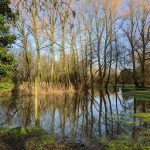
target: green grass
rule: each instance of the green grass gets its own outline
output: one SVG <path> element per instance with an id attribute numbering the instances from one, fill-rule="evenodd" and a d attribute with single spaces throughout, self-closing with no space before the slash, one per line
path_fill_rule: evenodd
<path id="1" fill-rule="evenodd" d="M 22 128 L 18 127 L 20 128 L 13 128 L 7 129 L 1 128 L 0 131 L 0 150 L 38 150 L 77 150 L 81 148 L 81 146 L 80 144 L 62 143 L 57 143 L 57 139 L 53 136 L 52 135 L 48 135 L 43 129 L 39 128 L 29 128 L 31 127 Z"/>
<path id="2" fill-rule="evenodd" d="M 121 150 L 119 149 L 124 150 L 149 150 L 150 148 L 150 142 L 149 144 L 150 138 L 150 130 L 148 129 L 142 128 L 144 129 L 139 129 L 141 130 L 137 132 L 139 133 L 134 134 L 136 135 L 134 139 L 132 136 L 133 135 L 120 134 L 122 135 L 116 135 L 111 139 L 106 139 L 100 138 L 99 140 L 100 144 L 104 145 L 105 149 L 108 150 Z"/>
<path id="3" fill-rule="evenodd" d="M 5 82 L 7 83 L 1 82 L 0 83 L 0 92 L 9 91 L 11 91 L 14 87 L 15 86 L 11 83 L 9 83 Z"/>
<path id="4" fill-rule="evenodd" d="M 136 127 L 136 132 L 133 134 L 135 134 L 135 138 L 132 137 L 134 136 L 127 134 L 129 133 L 122 135 L 116 135 L 114 136 L 110 139 L 104 139 L 100 138 L 99 141 L 102 144 L 106 146 L 104 147 L 108 150 L 120 150 L 120 147 L 123 150 L 149 150 L 150 148 L 150 129 L 148 128 L 142 127 L 138 127 L 137 129 Z M 126 122 L 122 122 L 122 117 L 126 116 L 135 117 L 139 119 L 141 123 L 150 123 L 150 113 L 138 113 L 129 115 L 119 114 L 115 114 L 112 116 L 109 117 L 114 119 L 114 121 L 119 121 L 120 123 L 121 124 Z M 136 125 L 135 124 L 131 122 L 130 124 L 127 120 L 127 124 L 125 124 L 131 127 Z"/>
<path id="5" fill-rule="evenodd" d="M 127 88 L 135 88 L 135 85 L 133 84 L 125 84 L 124 87 Z M 117 84 L 117 88 L 118 87 L 122 88 L 124 86 L 121 84 Z M 114 86 L 112 85 L 110 84 L 110 86 Z"/>
<path id="6" fill-rule="evenodd" d="M 125 84 L 125 86 L 123 92 L 123 97 L 126 98 L 136 98 L 140 100 L 150 100 L 150 89 L 149 87 L 145 88 L 135 88 L 135 85 L 133 84 Z M 117 84 L 117 88 L 122 88 L 122 85 L 121 84 Z M 109 84 L 108 88 L 113 88 L 113 85 L 111 84 Z M 105 87 L 101 87 L 99 88 L 103 88 Z M 98 85 L 95 86 L 98 87 Z"/>
<path id="7" fill-rule="evenodd" d="M 128 139 L 120 140 L 112 140 L 108 142 L 106 147 L 108 147 L 105 149 L 110 150 L 120 150 L 121 147 L 121 150 L 149 150 L 148 147 L 149 149 L 150 145 L 146 144 L 148 145 L 144 145 L 139 142 L 138 140 L 138 142 L 132 141 L 129 137 Z"/>
<path id="8" fill-rule="evenodd" d="M 150 124 L 150 113 L 138 113 L 131 115 L 131 116 L 139 118 L 142 122 L 149 122 Z"/>
<path id="9" fill-rule="evenodd" d="M 135 87 L 135 84 L 125 84 L 124 87 L 124 89 L 139 89 L 139 90 L 143 88 L 138 87 L 140 88 Z M 95 87 L 100 88 L 105 88 L 105 85 L 103 85 L 95 84 Z M 114 88 L 114 84 L 110 84 L 109 83 L 108 88 Z M 117 88 L 121 88 L 124 86 L 121 84 L 117 84 Z M 150 86 L 148 85 L 144 88 L 147 89 L 149 88 L 150 90 Z"/>
<path id="10" fill-rule="evenodd" d="M 127 92 L 125 92 L 124 91 L 123 96 L 128 97 L 132 97 L 130 98 L 134 97 L 139 99 L 140 100 L 150 100 L 150 90 L 148 89 L 144 90 L 131 90 Z"/>
<path id="11" fill-rule="evenodd" d="M 22 128 L 4 129 L 0 128 L 0 149 L 4 149 L 4 148 L 9 150 L 9 149 L 13 150 L 14 149 L 34 150 L 44 150 L 44 147 L 48 144 L 54 143 L 55 140 L 53 136 L 47 135 L 45 131 L 43 129 L 37 128 L 31 128 L 27 127 L 29 128 Z"/>
<path id="12" fill-rule="evenodd" d="M 127 89 L 135 89 L 135 85 L 133 84 L 125 84 L 124 88 Z M 95 87 L 100 88 L 105 88 L 104 84 L 103 86 L 98 84 L 95 84 Z M 113 84 L 109 84 L 108 87 L 109 88 L 114 88 L 114 85 Z M 117 88 L 122 88 L 122 84 L 117 84 Z"/>

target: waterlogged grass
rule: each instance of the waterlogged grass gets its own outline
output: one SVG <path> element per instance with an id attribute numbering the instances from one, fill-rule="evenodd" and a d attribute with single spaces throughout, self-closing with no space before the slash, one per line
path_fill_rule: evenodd
<path id="1" fill-rule="evenodd" d="M 148 89 L 149 88 L 150 90 L 150 86 L 149 85 L 144 88 L 138 87 L 140 88 L 135 87 L 135 84 L 125 84 L 124 87 L 124 89 L 132 89 L 130 90 L 135 89 L 140 89 L 138 90 L 143 89 Z M 121 84 L 117 84 L 118 89 L 119 88 L 122 88 L 124 86 Z M 110 87 L 114 87 L 111 83 L 109 86 Z"/>
<path id="2" fill-rule="evenodd" d="M 123 93 L 123 97 L 139 98 L 137 99 L 141 100 L 150 100 L 150 90 L 145 90 L 147 89 L 143 90 L 131 90 L 127 92 L 125 92 Z"/>
<path id="3" fill-rule="evenodd" d="M 125 84 L 124 87 L 126 89 L 135 89 L 135 85 L 133 84 Z M 118 89 L 119 88 L 122 88 L 124 86 L 121 84 L 117 84 Z M 109 85 L 112 87 L 113 87 L 113 85 Z"/>
<path id="4" fill-rule="evenodd" d="M 136 124 L 132 121 L 126 120 L 123 118 L 129 115 L 121 114 L 114 114 L 108 117 L 111 119 L 113 119 L 113 121 L 118 122 L 123 125 L 125 125 L 132 126 Z"/>
<path id="5" fill-rule="evenodd" d="M 114 114 L 108 117 L 111 119 L 112 119 L 117 122 L 123 123 L 129 125 L 134 125 L 136 124 L 132 121 L 125 120 L 124 117 L 128 117 L 133 118 L 134 117 L 138 118 L 141 122 L 146 122 L 150 123 L 150 113 L 138 113 L 129 115 L 121 114 Z"/>
<path id="6" fill-rule="evenodd" d="M 143 129 L 141 133 L 140 134 L 139 132 L 140 136 L 135 136 L 137 137 L 133 139 L 132 136 L 126 135 L 117 135 L 113 137 L 113 139 L 108 140 L 101 138 L 99 140 L 100 144 L 104 145 L 105 149 L 108 150 L 121 150 L 119 149 L 124 150 L 149 150 L 150 148 L 150 130 L 146 129 Z"/>
<path id="7" fill-rule="evenodd" d="M 133 134 L 129 135 L 128 134 L 122 135 L 118 135 L 114 136 L 110 139 L 103 139 L 101 138 L 99 139 L 100 143 L 104 145 L 107 150 L 142 150 L 150 150 L 150 129 L 140 126 L 142 127 L 136 127 L 136 125 L 135 123 L 131 121 L 125 120 L 125 118 L 131 118 L 136 117 L 142 124 L 145 123 L 148 125 L 150 122 L 150 113 L 137 113 L 135 114 L 128 115 L 122 114 L 115 114 L 111 116 L 109 116 L 110 119 L 114 119 L 112 120 L 118 122 L 121 124 L 123 124 L 131 127 L 134 126 L 136 130 L 131 133 Z"/>
<path id="8" fill-rule="evenodd" d="M 140 121 L 145 122 L 150 122 L 150 113 L 136 113 L 138 114 L 134 114 L 130 116 L 136 117 L 140 119 Z"/>
<path id="9" fill-rule="evenodd" d="M 113 140 L 109 141 L 109 142 L 106 146 L 108 150 L 121 150 L 119 149 L 124 150 L 149 150 L 148 147 L 149 149 L 149 145 L 145 146 L 142 144 L 138 142 L 132 141 L 131 139 L 128 139 L 124 140 Z"/>

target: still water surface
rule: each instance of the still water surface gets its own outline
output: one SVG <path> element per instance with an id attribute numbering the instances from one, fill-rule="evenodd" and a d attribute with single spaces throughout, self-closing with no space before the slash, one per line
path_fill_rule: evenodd
<path id="1" fill-rule="evenodd" d="M 142 122 L 138 117 L 132 116 L 132 114 L 141 113 L 150 113 L 150 100 L 146 100 L 127 96 L 123 94 L 120 88 L 116 93 L 112 90 L 107 91 L 101 90 L 95 90 L 91 92 L 83 94 L 78 94 L 78 93 L 71 95 L 68 94 L 39 96 L 37 100 L 32 96 L 24 96 L 20 97 L 12 96 L 5 96 L 0 97 L 0 127 L 24 127 L 29 126 L 33 127 L 37 126 L 43 128 L 46 132 L 66 141 L 73 142 L 84 143 L 88 144 L 97 142 L 100 137 L 105 138 L 110 138 L 117 135 L 125 134 L 129 136 L 136 137 L 136 132 L 138 135 L 138 128 L 150 128 L 150 122 Z"/>

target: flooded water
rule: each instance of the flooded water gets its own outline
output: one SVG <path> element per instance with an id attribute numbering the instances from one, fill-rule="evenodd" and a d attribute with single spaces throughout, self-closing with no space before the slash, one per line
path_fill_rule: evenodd
<path id="1" fill-rule="evenodd" d="M 117 135 L 126 135 L 130 136 L 134 138 L 138 135 L 141 128 L 147 129 L 150 128 L 150 121 L 144 121 L 135 115 L 131 114 L 150 113 L 150 100 L 146 100 L 135 97 L 130 97 L 125 94 L 123 94 L 120 88 L 116 93 L 112 90 L 106 91 L 97 89 L 87 93 L 82 94 L 76 93 L 73 95 L 68 95 L 68 94 L 40 96 L 38 98 L 34 98 L 34 96 L 24 96 L 20 97 L 12 96 L 5 96 L 0 97 L 0 127 L 24 127 L 29 126 L 33 127 L 37 126 L 43 128 L 46 132 L 55 136 L 60 139 L 72 142 L 83 143 L 89 144 L 97 142 L 101 138 L 111 138 Z"/>

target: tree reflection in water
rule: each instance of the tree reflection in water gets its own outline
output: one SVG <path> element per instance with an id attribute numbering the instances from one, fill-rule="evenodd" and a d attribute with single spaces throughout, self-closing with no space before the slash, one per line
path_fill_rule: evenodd
<path id="1" fill-rule="evenodd" d="M 123 134 L 132 135 L 132 139 L 136 138 L 138 128 L 150 128 L 150 122 L 142 122 L 139 118 L 135 116 L 131 116 L 131 114 L 150 112 L 150 102 L 134 98 L 127 97 L 123 95 L 121 89 L 115 92 L 112 90 L 92 89 L 82 94 L 76 93 L 73 95 L 64 94 L 62 95 L 49 95 L 43 96 L 41 95 L 33 97 L 32 96 L 14 97 L 15 96 L 1 97 L 0 100 L 0 123 L 1 127 L 7 127 L 11 126 L 15 127 L 22 126 L 20 127 L 31 126 L 36 126 L 41 127 L 51 134 L 63 140 L 67 140 L 72 142 L 91 143 L 96 142 L 99 137 L 106 138 L 113 138 L 114 136 Z"/>

